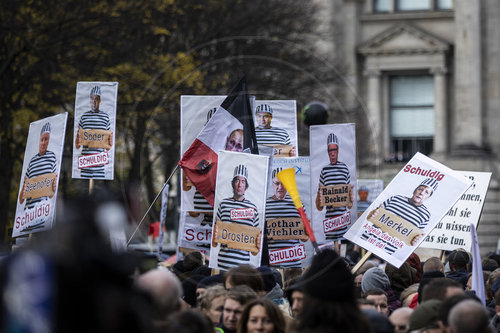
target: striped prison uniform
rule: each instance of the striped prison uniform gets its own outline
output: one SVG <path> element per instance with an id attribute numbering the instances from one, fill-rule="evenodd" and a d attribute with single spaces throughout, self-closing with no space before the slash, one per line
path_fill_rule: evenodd
<path id="1" fill-rule="evenodd" d="M 430 213 L 425 205 L 416 206 L 409 202 L 409 198 L 399 195 L 391 197 L 383 202 L 382 206 L 390 212 L 400 217 L 418 228 L 422 229 L 426 227 L 430 218 Z M 385 244 L 384 250 L 389 254 L 393 255 L 397 248 L 389 242 L 375 236 L 372 236 L 365 231 L 360 237 L 367 242 L 370 236 Z"/>
<path id="2" fill-rule="evenodd" d="M 109 130 L 111 129 L 110 119 L 108 114 L 102 111 L 96 112 L 92 111 L 88 111 L 81 116 L 79 123 L 79 128 L 90 130 L 92 129 Z M 81 177 L 94 179 L 105 178 L 105 170 L 104 172 L 105 165 L 95 166 L 81 169 Z M 86 146 L 83 146 L 82 151 L 82 155 L 90 155 L 100 153 L 107 150 L 103 148 L 90 148 Z"/>
<path id="3" fill-rule="evenodd" d="M 257 142 L 260 145 L 291 145 L 291 141 L 289 136 L 286 130 L 280 128 L 274 127 L 268 128 L 258 127 L 255 129 Z"/>
<path id="4" fill-rule="evenodd" d="M 47 150 L 44 155 L 36 154 L 30 161 L 26 173 L 26 178 L 33 178 L 33 177 L 49 173 L 56 173 L 56 155 L 51 151 Z M 47 197 L 42 197 L 34 199 L 27 199 L 26 202 L 25 209 L 30 209 L 34 207 L 36 203 L 40 202 L 47 199 Z"/>
<path id="5" fill-rule="evenodd" d="M 347 167 L 343 162 L 337 161 L 337 164 L 330 164 L 326 166 L 321 170 L 319 182 L 320 186 L 329 186 L 350 184 L 350 175 L 349 171 Z M 326 209 L 325 219 L 331 218 L 345 213 L 347 211 L 347 207 L 337 207 L 327 206 Z M 348 230 L 349 226 L 346 226 L 339 229 L 329 232 L 325 234 L 327 240 L 335 240 L 342 239 L 344 234 Z"/>
<path id="6" fill-rule="evenodd" d="M 269 219 L 282 218 L 301 218 L 290 196 L 287 194 L 283 200 L 277 200 L 272 197 L 267 198 L 266 203 L 266 210 L 265 214 L 266 218 L 266 224 Z M 301 242 L 297 239 L 290 240 L 268 240 L 268 245 L 269 251 L 281 249 L 294 246 Z M 288 262 L 275 265 L 275 267 L 287 268 L 294 267 L 301 267 L 301 263 L 300 259 L 295 261 Z"/>
<path id="7" fill-rule="evenodd" d="M 203 212 L 205 213 L 203 219 L 201 223 L 202 226 L 207 224 L 211 226 L 212 226 L 213 216 L 213 208 L 204 197 L 198 190 L 196 190 L 193 199 L 194 208 L 196 212 Z"/>
<path id="8" fill-rule="evenodd" d="M 223 222 L 229 222 L 241 224 L 254 227 L 258 227 L 259 223 L 258 216 L 258 212 L 256 206 L 248 200 L 238 201 L 233 198 L 228 198 L 221 201 L 217 211 L 217 219 Z M 249 251 L 228 248 L 226 244 L 222 244 L 218 256 L 218 265 L 220 269 L 227 270 L 233 267 L 236 267 L 242 264 L 249 264 L 250 260 L 250 256 Z M 242 219 L 231 219 L 231 211 L 235 209 L 245 209 L 248 208 L 254 209 L 254 218 Z"/>

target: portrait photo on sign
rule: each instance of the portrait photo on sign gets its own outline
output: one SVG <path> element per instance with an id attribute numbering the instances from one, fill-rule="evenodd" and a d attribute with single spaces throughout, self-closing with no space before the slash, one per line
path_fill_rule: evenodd
<path id="1" fill-rule="evenodd" d="M 295 100 L 256 100 L 254 110 L 255 127 L 258 146 L 274 147 L 274 157 L 289 157 L 298 156 L 297 137 L 297 113 Z"/>
<path id="2" fill-rule="evenodd" d="M 310 126 L 310 153 L 311 175 L 312 221 L 312 226 L 318 242 L 343 240 L 345 233 L 356 219 L 357 215 L 356 196 L 356 161 L 355 124 L 332 124 L 328 125 Z"/>
<path id="3" fill-rule="evenodd" d="M 116 110 L 118 86 L 118 82 L 78 82 L 76 89 L 73 146 L 73 157 L 72 178 L 111 180 L 114 178 L 114 166 L 115 144 Z"/>
<path id="4" fill-rule="evenodd" d="M 307 258 L 313 256 L 312 246 L 306 233 L 303 223 L 290 195 L 285 187 L 278 178 L 277 174 L 283 170 L 291 168 L 295 170 L 295 181 L 302 203 L 307 215 L 311 211 L 310 188 L 310 162 L 309 157 L 286 157 L 282 158 L 273 158 L 272 163 L 271 174 L 269 180 L 265 217 L 266 221 L 265 236 L 268 246 L 268 253 L 262 253 L 269 257 L 269 264 L 274 267 L 280 268 L 305 267 L 309 261 Z"/>
<path id="5" fill-rule="evenodd" d="M 349 230 L 344 237 L 348 239 L 397 267 L 401 266 L 408 257 L 449 210 L 473 182 L 460 174 L 418 152 L 403 168 Z"/>
<path id="6" fill-rule="evenodd" d="M 14 237 L 25 235 L 35 232 L 44 231 L 51 228 L 55 217 L 58 185 L 62 158 L 68 113 L 65 113 L 45 118 L 31 123 L 29 129 L 23 164 L 18 195 L 16 200 L 17 206 L 12 235 Z"/>
<path id="7" fill-rule="evenodd" d="M 250 264 L 256 267 L 260 266 L 265 218 L 264 218 L 269 157 L 265 156 L 254 155 L 250 154 L 221 151 L 218 158 L 217 181 L 215 197 L 210 262 L 210 267 L 225 270 L 244 264 Z"/>

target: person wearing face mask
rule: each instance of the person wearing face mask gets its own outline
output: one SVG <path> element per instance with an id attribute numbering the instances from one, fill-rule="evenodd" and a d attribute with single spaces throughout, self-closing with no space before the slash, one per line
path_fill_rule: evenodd
<path id="1" fill-rule="evenodd" d="M 285 333 L 286 323 L 283 314 L 279 308 L 271 301 L 262 297 L 261 299 L 257 299 L 247 304 L 244 309 L 238 325 L 237 333 Z"/>

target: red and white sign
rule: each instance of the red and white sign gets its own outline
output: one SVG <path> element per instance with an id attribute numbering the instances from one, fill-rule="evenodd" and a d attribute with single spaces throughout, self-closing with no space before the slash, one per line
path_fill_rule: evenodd
<path id="1" fill-rule="evenodd" d="M 342 228 L 348 225 L 350 225 L 351 221 L 351 216 L 350 211 L 347 211 L 347 212 L 341 215 L 331 218 L 325 219 L 323 222 L 323 229 L 325 233 Z"/>
<path id="2" fill-rule="evenodd" d="M 78 158 L 78 169 L 82 169 L 92 167 L 105 165 L 109 163 L 108 153 L 106 152 L 102 152 L 100 153 L 88 155 L 83 155 L 79 157 Z"/>
<path id="3" fill-rule="evenodd" d="M 294 261 L 301 260 L 306 258 L 306 254 L 305 247 L 302 243 L 298 245 L 294 246 L 276 250 L 269 251 L 269 262 L 271 265 L 275 265 L 288 262 Z"/>
<path id="4" fill-rule="evenodd" d="M 252 208 L 241 208 L 237 209 L 232 209 L 230 212 L 230 216 L 231 220 L 248 219 L 253 219 L 255 215 L 255 210 Z"/>

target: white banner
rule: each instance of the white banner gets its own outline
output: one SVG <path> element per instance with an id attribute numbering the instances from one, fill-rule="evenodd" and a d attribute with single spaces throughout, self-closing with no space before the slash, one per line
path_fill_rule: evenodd
<path id="1" fill-rule="evenodd" d="M 260 266 L 265 220 L 265 213 L 266 193 L 269 157 L 249 154 L 224 151 L 220 151 L 218 158 L 217 181 L 212 235 L 213 239 L 210 255 L 210 267 L 225 270 L 243 264 L 250 264 L 256 267 Z"/>
<path id="2" fill-rule="evenodd" d="M 16 237 L 50 229 L 52 227 L 55 216 L 55 209 L 60 171 L 68 113 L 63 113 L 55 116 L 45 118 L 31 123 L 29 129 L 22 170 L 12 237 Z"/>
<path id="3" fill-rule="evenodd" d="M 75 105 L 72 178 L 113 180 L 114 176 L 114 169 L 116 113 L 118 82 L 77 82 Z"/>
<path id="4" fill-rule="evenodd" d="M 418 152 L 404 167 L 366 211 L 360 217 L 344 236 L 348 239 L 385 260 L 396 267 L 400 267 L 415 249 L 469 187 L 473 182 L 461 174 L 433 160 Z"/>
<path id="5" fill-rule="evenodd" d="M 345 214 L 349 215 L 349 217 L 344 216 L 343 221 L 355 221 L 357 215 L 356 196 L 357 191 L 356 166 L 355 124 L 330 124 L 330 125 L 310 126 L 311 180 L 311 187 L 312 211 L 312 226 L 318 242 L 342 239 L 351 224 L 340 223 L 337 227 L 331 229 L 332 223 L 337 223 L 333 219 Z M 335 187 L 344 185 L 342 189 Z M 324 229 L 329 230 L 326 234 Z M 345 191 L 347 185 L 348 192 Z"/>
<path id="6" fill-rule="evenodd" d="M 471 251 L 470 222 L 477 228 L 479 220 L 484 204 L 487 191 L 491 176 L 490 172 L 457 171 L 472 180 L 474 182 L 470 188 L 463 194 L 457 202 L 447 213 L 420 245 L 420 247 L 451 251 L 461 248 Z"/>

